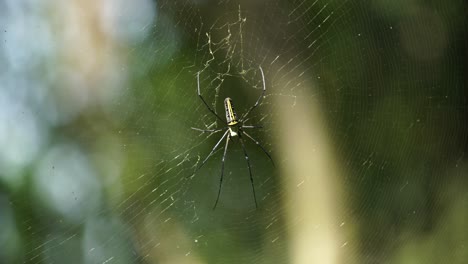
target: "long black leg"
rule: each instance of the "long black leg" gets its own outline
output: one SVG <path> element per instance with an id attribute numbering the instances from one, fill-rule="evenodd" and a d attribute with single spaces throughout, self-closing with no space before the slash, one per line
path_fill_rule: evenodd
<path id="1" fill-rule="evenodd" d="M 218 146 L 224 138 L 225 138 L 229 131 L 229 128 L 223 135 L 219 141 L 218 141 L 209 154 L 203 161 L 196 169 L 194 173 L 190 176 L 192 176 L 202 167 L 215 151 Z"/>
<path id="2" fill-rule="evenodd" d="M 255 104 L 244 114 L 240 120 L 243 121 L 253 109 L 257 107 L 261 100 L 264 96 L 266 90 L 265 79 L 263 71 L 260 65 L 259 67 L 260 71 L 262 76 L 263 88 L 262 92 L 260 96 L 257 100 Z"/>
<path id="3" fill-rule="evenodd" d="M 248 167 L 251 184 L 252 189 L 255 203 L 256 208 L 258 208 L 256 196 L 255 190 L 251 168 L 249 158 L 247 152 L 245 148 L 245 145 L 242 138 L 241 139 L 241 135 L 239 135 L 239 140 L 243 149 L 245 157 Z"/>
<path id="4" fill-rule="evenodd" d="M 199 78 L 200 72 L 198 72 L 197 75 L 197 89 L 198 95 L 210 112 L 216 116 L 221 122 L 226 122 L 217 114 L 216 113 L 206 102 L 203 98 L 200 91 L 200 85 Z"/>
<path id="5" fill-rule="evenodd" d="M 224 169 L 225 159 L 227 151 L 228 145 L 230 139 L 230 135 L 228 135 L 226 142 L 226 143 L 223 156 L 222 159 L 222 163 L 221 174 L 220 179 L 218 192 L 216 200 L 214 205 L 213 210 L 215 209 L 217 205 L 219 200 L 222 187 L 222 183 L 224 174 Z"/>
<path id="6" fill-rule="evenodd" d="M 271 162 L 274 167 L 275 165 L 270 154 L 268 153 L 260 143 L 251 136 L 244 131 L 243 130 L 243 135 L 245 135 L 250 139 L 257 145 L 261 148 L 263 152 L 267 155 Z"/>
<path id="7" fill-rule="evenodd" d="M 216 129 L 206 130 L 197 128 L 191 127 L 191 129 L 202 132 L 207 133 L 205 132 L 216 133 L 221 131 L 224 129 Z"/>
<path id="8" fill-rule="evenodd" d="M 248 129 L 253 128 L 251 129 L 263 128 L 263 126 L 257 126 L 247 125 L 243 125 L 242 128 L 250 128 Z"/>

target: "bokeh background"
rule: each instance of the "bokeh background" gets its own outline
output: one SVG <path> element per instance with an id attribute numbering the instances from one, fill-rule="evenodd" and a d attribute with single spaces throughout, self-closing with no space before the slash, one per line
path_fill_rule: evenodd
<path id="1" fill-rule="evenodd" d="M 466 263 L 468 256 L 468 101 L 467 78 L 468 46 L 467 3 L 461 0 L 447 1 L 265 0 L 180 0 L 23 1 L 3 0 L 0 6 L 0 263 Z M 230 96 L 241 116 L 259 97 L 262 86 L 259 65 L 265 72 L 267 92 L 258 108 L 246 119 L 246 124 L 264 126 L 250 133 L 273 155 L 274 167 L 253 141 L 247 144 L 259 206 L 256 210 L 242 149 L 235 139 L 229 146 L 220 202 L 213 211 L 221 170 L 222 147 L 195 175 L 195 169 L 218 141 L 221 134 L 204 134 L 190 128 L 212 129 L 226 126 L 209 113 L 197 96 L 196 74 L 200 73 L 201 91 L 208 103 L 223 117 L 223 99 Z"/>

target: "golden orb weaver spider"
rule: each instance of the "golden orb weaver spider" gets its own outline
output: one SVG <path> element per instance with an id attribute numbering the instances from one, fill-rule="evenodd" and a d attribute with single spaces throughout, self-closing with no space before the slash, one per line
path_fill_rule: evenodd
<path id="1" fill-rule="evenodd" d="M 270 155 L 260 143 L 243 130 L 246 129 L 262 128 L 262 126 L 244 125 L 243 122 L 250 112 L 258 106 L 264 96 L 266 89 L 264 73 L 260 65 L 259 67 L 262 78 L 263 88 L 262 93 L 255 103 L 239 120 L 234 109 L 232 99 L 228 97 L 224 100 L 224 106 L 226 114 L 226 118 L 227 128 L 222 136 L 212 149 L 208 155 L 196 169 L 192 176 L 202 167 L 213 154 L 224 138 L 226 138 L 226 141 L 222 158 L 221 174 L 217 196 L 213 209 L 214 210 L 218 203 L 220 196 L 224 174 L 224 165 L 229 142 L 231 138 L 238 137 L 240 143 L 242 147 L 249 172 L 250 180 L 255 203 L 256 208 L 258 208 L 251 167 L 250 164 L 249 157 L 246 150 L 243 138 L 244 135 L 255 143 L 267 156 L 273 165 L 274 167 L 274 163 Z M 207 103 L 202 96 L 200 90 L 200 82 L 199 78 L 200 72 L 197 72 L 197 89 L 198 95 L 204 104 L 213 115 L 222 122 L 224 121 Z M 192 127 L 192 129 L 203 132 L 215 133 L 225 130 L 223 129 L 218 129 L 206 130 Z"/>

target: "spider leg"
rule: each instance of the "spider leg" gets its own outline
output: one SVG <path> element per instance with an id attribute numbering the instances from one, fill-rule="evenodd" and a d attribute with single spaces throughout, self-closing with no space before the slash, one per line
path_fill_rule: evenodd
<path id="1" fill-rule="evenodd" d="M 191 177 L 202 167 L 215 151 L 216 149 L 224 138 L 225 138 L 229 131 L 230 130 L 226 130 L 226 131 L 221 138 L 216 144 L 213 148 L 209 154 L 203 161 L 196 169 L 194 173 L 189 177 Z"/>
<path id="2" fill-rule="evenodd" d="M 222 122 L 224 122 L 222 118 L 217 114 L 216 113 L 206 102 L 202 96 L 200 90 L 200 83 L 199 78 L 200 72 L 198 72 L 197 75 L 197 91 L 198 95 L 210 112 L 214 115 Z"/>
<path id="3" fill-rule="evenodd" d="M 247 125 L 243 125 L 242 128 L 249 128 L 250 130 L 250 128 L 254 129 L 259 128 L 263 128 L 263 126 L 257 126 Z"/>
<path id="4" fill-rule="evenodd" d="M 251 168 L 249 158 L 242 138 L 239 133 L 239 140 L 241 144 L 242 148 L 244 152 L 245 157 L 248 167 L 251 184 L 252 189 L 255 203 L 256 208 L 258 208 L 256 196 L 255 190 Z"/>
<path id="5" fill-rule="evenodd" d="M 215 209 L 218 203 L 220 196 L 222 185 L 222 183 L 224 175 L 224 171 L 225 159 L 228 147 L 228 144 L 230 139 L 230 135 L 228 135 L 226 140 L 226 144 L 224 149 L 224 153 L 222 158 L 222 162 L 221 173 L 219 185 L 217 197 L 214 205 L 213 210 Z"/>
<path id="6" fill-rule="evenodd" d="M 204 133 L 207 132 L 216 133 L 222 131 L 222 129 L 216 129 L 206 130 L 192 127 L 190 128 L 197 131 L 204 132 Z"/>
<path id="7" fill-rule="evenodd" d="M 261 148 L 263 152 L 267 155 L 271 162 L 274 167 L 275 165 L 273 161 L 271 156 L 260 143 L 251 136 L 245 132 L 243 130 L 243 135 L 245 135 L 250 139 L 257 145 Z"/>
<path id="8" fill-rule="evenodd" d="M 261 100 L 264 96 L 266 90 L 265 79 L 263 71 L 261 66 L 259 66 L 260 71 L 262 76 L 263 89 L 261 94 L 254 105 L 244 114 L 240 120 L 243 121 L 253 109 L 257 107 Z"/>

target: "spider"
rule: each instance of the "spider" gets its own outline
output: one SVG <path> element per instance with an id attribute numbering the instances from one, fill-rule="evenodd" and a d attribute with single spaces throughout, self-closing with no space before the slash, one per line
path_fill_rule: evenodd
<path id="1" fill-rule="evenodd" d="M 243 122 L 247 116 L 251 113 L 251 111 L 257 107 L 264 96 L 266 90 L 264 73 L 260 65 L 259 69 L 262 77 L 263 89 L 260 96 L 252 107 L 239 119 L 238 119 L 234 108 L 232 99 L 228 97 L 224 101 L 224 106 L 226 114 L 226 127 L 221 129 L 216 129 L 206 130 L 192 127 L 191 129 L 203 132 L 216 133 L 222 131 L 227 128 L 222 136 L 212 149 L 208 155 L 196 169 L 193 175 L 202 167 L 213 154 L 224 138 L 226 138 L 226 141 L 222 158 L 221 173 L 217 197 L 213 209 L 214 210 L 218 203 L 220 196 L 224 174 L 224 165 L 229 142 L 232 138 L 237 137 L 242 147 L 249 172 L 251 185 L 256 208 L 258 208 L 251 167 L 248 154 L 247 153 L 244 142 L 244 136 L 249 139 L 262 149 L 261 150 L 266 154 L 274 167 L 274 163 L 270 155 L 258 141 L 243 130 L 248 129 L 262 128 L 262 126 L 248 125 L 244 125 Z M 225 122 L 207 103 L 202 96 L 200 92 L 200 77 L 199 79 L 200 71 L 197 74 L 197 91 L 199 97 L 207 108 L 216 118 L 222 122 Z"/>

